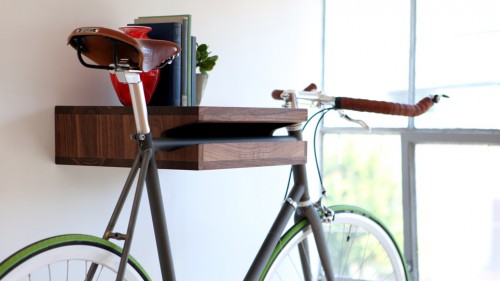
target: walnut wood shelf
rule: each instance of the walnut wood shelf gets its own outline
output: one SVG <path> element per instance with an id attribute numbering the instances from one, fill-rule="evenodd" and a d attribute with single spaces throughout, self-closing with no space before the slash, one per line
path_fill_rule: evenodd
<path id="1" fill-rule="evenodd" d="M 137 152 L 136 143 L 130 140 L 130 135 L 136 131 L 131 107 L 87 106 L 55 106 L 55 160 L 57 164 L 126 167 L 130 167 Z M 294 109 L 213 107 L 148 107 L 149 120 L 153 137 L 193 138 L 219 137 L 228 138 L 246 138 L 271 136 L 275 130 L 286 126 L 305 121 L 307 117 L 307 111 Z M 257 142 L 233 142 L 198 144 L 170 151 L 156 151 L 158 167 L 164 169 L 200 170 L 298 164 L 306 163 L 306 145 L 305 141 Z"/>

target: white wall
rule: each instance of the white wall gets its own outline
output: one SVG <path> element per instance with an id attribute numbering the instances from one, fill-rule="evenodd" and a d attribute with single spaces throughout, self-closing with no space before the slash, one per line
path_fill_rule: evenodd
<path id="1" fill-rule="evenodd" d="M 271 107 L 279 105 L 268 97 L 273 88 L 300 88 L 313 81 L 320 84 L 321 22 L 321 0 L 255 0 L 251 1 L 155 0 L 132 1 L 128 0 L 77 0 L 13 1 L 1 0 L 0 5 L 0 98 L 1 163 L 0 206 L 0 261 L 26 244 L 46 237 L 64 233 L 83 233 L 101 235 L 127 172 L 124 168 L 85 167 L 56 165 L 54 161 L 54 105 L 119 105 L 105 71 L 87 69 L 79 65 L 74 51 L 66 45 L 66 36 L 76 27 L 90 25 L 117 27 L 130 23 L 136 16 L 189 13 L 193 15 L 193 32 L 200 41 L 208 43 L 213 51 L 221 57 L 209 81 L 204 105 Z M 269 217 L 256 218 L 260 213 L 277 210 L 280 206 L 288 172 L 288 167 L 261 168 L 200 172 L 162 170 L 160 174 L 179 280 L 241 280 L 273 218 Z M 156 281 L 160 279 L 152 239 L 150 220 L 147 215 L 147 202 L 143 203 L 133 253 Z"/>

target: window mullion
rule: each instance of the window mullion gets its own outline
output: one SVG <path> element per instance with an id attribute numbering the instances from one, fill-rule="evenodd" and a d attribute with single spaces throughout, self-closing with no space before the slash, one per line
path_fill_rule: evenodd
<path id="1" fill-rule="evenodd" d="M 415 93 L 416 65 L 416 16 L 417 18 L 416 9 L 416 0 L 410 0 L 410 35 L 409 58 L 409 70 L 408 93 L 408 101 L 410 104 L 414 104 L 416 100 Z M 409 117 L 408 120 L 408 129 L 414 129 L 414 118 Z"/>
<path id="2" fill-rule="evenodd" d="M 419 280 L 418 271 L 418 256 L 417 233 L 416 201 L 415 162 L 415 144 L 408 136 L 407 132 L 401 131 L 402 164 L 403 212 L 404 234 L 404 254 L 408 264 L 411 277 L 411 280 Z M 409 58 L 408 95 L 408 102 L 413 105 L 416 100 L 415 94 L 416 68 L 416 44 L 417 12 L 417 0 L 410 0 L 410 35 Z M 408 120 L 408 131 L 415 131 L 414 118 L 409 117 Z"/>
<path id="3" fill-rule="evenodd" d="M 402 183 L 403 189 L 402 195 L 403 205 L 404 241 L 404 254 L 412 280 L 418 280 L 418 256 L 417 233 L 417 213 L 415 172 L 416 168 L 415 157 L 415 143 L 411 138 L 411 134 L 403 131 L 401 134 Z"/>

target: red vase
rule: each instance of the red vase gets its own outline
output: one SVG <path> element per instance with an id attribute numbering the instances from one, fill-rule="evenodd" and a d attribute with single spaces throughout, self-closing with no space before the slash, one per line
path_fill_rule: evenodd
<path id="1" fill-rule="evenodd" d="M 160 69 L 155 69 L 148 72 L 142 72 L 140 75 L 143 84 L 144 92 L 146 103 L 149 103 L 158 83 L 160 73 Z M 119 82 L 115 74 L 110 74 L 111 81 L 119 99 L 122 104 L 126 106 L 132 105 L 128 84 Z M 128 26 L 126 27 L 120 27 L 119 30 L 132 37 L 140 39 L 144 38 L 148 38 L 147 34 L 151 31 L 151 27 L 139 26 Z"/>

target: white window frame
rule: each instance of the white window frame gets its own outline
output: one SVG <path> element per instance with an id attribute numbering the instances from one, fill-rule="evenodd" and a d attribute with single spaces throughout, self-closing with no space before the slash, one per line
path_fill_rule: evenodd
<path id="1" fill-rule="evenodd" d="M 418 261 L 417 220 L 416 179 L 415 147 L 420 144 L 445 144 L 488 145 L 500 145 L 500 130 L 468 129 L 419 129 L 415 127 L 413 118 L 408 118 L 408 126 L 405 128 L 374 128 L 369 134 L 386 134 L 399 135 L 401 139 L 401 150 L 402 186 L 403 190 L 402 195 L 404 234 L 404 253 L 411 276 L 411 280 L 419 280 Z M 410 29 L 409 82 L 408 89 L 409 94 L 408 103 L 415 103 L 416 35 L 417 7 L 417 0 L 410 0 L 411 9 L 410 22 L 411 20 Z M 323 148 L 322 142 L 326 134 L 352 133 L 359 134 L 368 134 L 365 130 L 358 128 L 339 128 L 322 126 L 319 133 L 318 140 L 318 148 L 321 152 Z M 325 23 L 326 1 L 332 0 L 323 0 L 323 24 Z M 325 40 L 323 40 L 323 58 L 325 50 Z M 323 27 L 323 35 L 325 38 L 325 24 Z M 325 80 L 324 73 L 324 64 L 323 67 L 323 81 Z"/>

